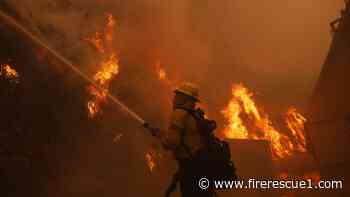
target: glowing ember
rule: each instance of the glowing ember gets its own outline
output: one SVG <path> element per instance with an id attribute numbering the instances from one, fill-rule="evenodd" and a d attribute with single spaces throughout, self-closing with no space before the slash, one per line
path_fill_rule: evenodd
<path id="1" fill-rule="evenodd" d="M 258 107 L 253 99 L 253 93 L 249 91 L 246 87 L 241 84 L 233 85 L 232 92 L 233 97 L 226 108 L 222 111 L 227 121 L 227 125 L 224 131 L 225 137 L 231 139 L 245 139 L 266 140 L 270 141 L 272 147 L 272 151 L 274 159 L 280 159 L 292 155 L 292 153 L 297 151 L 301 152 L 305 152 L 305 145 L 304 128 L 305 118 L 298 113 L 295 108 L 290 108 L 286 114 L 286 121 L 287 127 L 291 130 L 291 134 L 287 135 L 280 132 L 273 126 L 271 121 L 266 113 Z"/>
<path id="2" fill-rule="evenodd" d="M 149 168 L 150 172 L 153 172 L 157 166 L 160 166 L 160 161 L 162 157 L 162 155 L 156 147 L 153 146 L 149 148 L 149 149 L 145 154 L 146 163 L 148 168 Z"/>
<path id="3" fill-rule="evenodd" d="M 11 67 L 11 66 L 7 64 L 4 64 L 0 65 L 0 76 L 2 76 L 10 81 L 10 82 L 19 83 L 19 75 L 16 70 Z"/>
<path id="4" fill-rule="evenodd" d="M 159 79 L 162 80 L 166 79 L 166 73 L 164 69 L 159 69 L 159 74 L 158 72 L 159 76 Z"/>
<path id="5" fill-rule="evenodd" d="M 159 81 L 160 80 L 167 81 L 167 75 L 165 70 L 161 65 L 160 61 L 157 61 L 155 66 L 157 73 Z"/>
<path id="6" fill-rule="evenodd" d="M 101 105 L 107 102 L 107 94 L 111 80 L 118 74 L 119 70 L 119 62 L 116 54 L 112 52 L 109 56 L 102 61 L 98 66 L 100 68 L 94 76 L 94 80 L 105 90 L 101 91 L 91 85 L 87 88 L 89 93 L 93 98 L 87 102 L 87 106 L 90 118 L 94 118 L 101 110 Z M 105 44 L 108 46 L 113 39 L 113 30 L 115 25 L 115 21 L 111 14 L 107 14 L 108 21 L 104 33 L 96 32 L 95 36 L 91 38 L 84 39 L 94 46 L 98 52 L 105 56 L 106 49 Z"/>
<path id="7" fill-rule="evenodd" d="M 156 166 L 155 161 L 155 153 L 152 151 L 147 153 L 146 152 L 145 156 L 149 170 L 152 172 L 155 166 Z"/>

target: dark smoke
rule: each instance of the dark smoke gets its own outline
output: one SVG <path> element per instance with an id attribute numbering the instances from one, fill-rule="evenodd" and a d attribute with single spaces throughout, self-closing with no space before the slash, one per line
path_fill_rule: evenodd
<path id="1" fill-rule="evenodd" d="M 113 46 L 118 53 L 120 61 L 120 73 L 113 82 L 111 91 L 138 113 L 158 126 L 165 128 L 170 108 L 171 88 L 157 79 L 154 65 L 159 59 L 172 80 L 177 81 L 187 80 L 200 84 L 203 102 L 209 111 L 209 115 L 219 120 L 220 125 L 224 124 L 220 112 L 230 99 L 230 89 L 232 83 L 242 82 L 255 91 L 267 109 L 277 114 L 285 110 L 288 105 L 303 106 L 316 80 L 331 39 L 328 23 L 335 18 L 342 4 L 341 0 L 316 1 L 312 0 L 283 1 L 273 0 L 266 1 L 226 0 L 219 1 L 209 0 L 197 1 L 179 0 L 175 1 L 145 0 L 124 1 L 117 0 L 6 0 L 7 4 L 12 8 L 26 27 L 33 31 L 68 58 L 75 62 L 84 72 L 92 74 L 98 69 L 95 65 L 98 60 L 96 54 L 82 39 L 102 29 L 105 24 L 105 12 L 112 13 L 118 21 Z M 55 179 L 48 183 L 48 192 L 50 196 L 75 196 L 90 192 L 89 196 L 110 196 L 121 193 L 125 196 L 136 196 L 150 188 L 144 187 L 138 191 L 132 188 L 133 182 L 145 185 L 150 178 L 158 178 L 158 174 L 150 176 L 147 172 L 143 155 L 145 150 L 152 144 L 146 133 L 113 106 L 107 105 L 104 109 L 104 115 L 93 123 L 88 120 L 78 120 L 79 123 L 88 125 L 73 128 L 74 122 L 66 123 L 62 120 L 62 128 L 72 128 L 67 132 L 83 136 L 76 141 L 77 150 L 69 161 L 64 161 Z M 83 91 L 73 94 L 83 103 L 86 96 L 83 92 L 85 84 L 76 78 L 63 73 L 59 75 L 67 94 L 72 93 L 71 88 L 80 86 Z M 120 144 L 116 145 L 111 142 L 116 133 L 123 133 Z M 66 113 L 56 113 L 57 120 Z M 123 185 L 122 177 L 128 177 Z M 168 184 L 163 182 L 158 187 Z M 162 191 L 157 191 L 160 197 Z"/>

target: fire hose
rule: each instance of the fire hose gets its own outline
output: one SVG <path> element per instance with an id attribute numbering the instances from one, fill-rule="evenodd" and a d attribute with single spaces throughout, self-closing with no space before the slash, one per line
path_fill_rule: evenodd
<path id="1" fill-rule="evenodd" d="M 150 126 L 146 121 L 133 111 L 117 98 L 97 83 L 73 64 L 72 62 L 63 56 L 58 52 L 38 37 L 29 31 L 12 17 L 7 14 L 0 9 L 0 17 L 9 25 L 17 29 L 31 40 L 36 44 L 47 51 L 69 68 L 80 77 L 94 86 L 100 91 L 105 92 L 107 96 L 112 102 L 118 106 L 125 112 L 147 129 L 150 131 L 153 136 L 157 136 L 159 130 Z"/>

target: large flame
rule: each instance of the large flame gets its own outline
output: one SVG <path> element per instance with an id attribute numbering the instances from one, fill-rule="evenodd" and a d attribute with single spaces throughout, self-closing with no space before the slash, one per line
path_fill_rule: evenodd
<path id="1" fill-rule="evenodd" d="M 285 116 L 286 125 L 289 130 L 290 135 L 288 135 L 278 131 L 273 125 L 267 114 L 262 109 L 258 107 L 256 103 L 253 99 L 254 94 L 247 89 L 243 84 L 237 84 L 232 86 L 232 96 L 233 96 L 228 105 L 223 111 L 223 113 L 227 121 L 227 125 L 224 131 L 225 137 L 231 139 L 253 139 L 257 140 L 261 139 L 270 141 L 272 148 L 273 158 L 278 159 L 290 156 L 297 151 L 302 152 L 306 151 L 306 144 L 304 134 L 304 124 L 306 120 L 302 115 L 298 113 L 296 109 L 293 107 L 288 110 Z"/>
<path id="2" fill-rule="evenodd" d="M 1 64 L 0 67 L 0 76 L 4 77 L 5 78 L 11 82 L 15 83 L 19 83 L 19 75 L 15 69 L 13 68 L 8 64 Z"/>
<path id="3" fill-rule="evenodd" d="M 104 90 L 102 91 L 91 85 L 87 88 L 92 98 L 87 102 L 87 106 L 89 114 L 89 117 L 94 118 L 101 110 L 101 105 L 107 102 L 107 94 L 111 80 L 118 74 L 119 70 L 118 58 L 114 52 L 109 52 L 109 54 L 105 54 L 111 49 L 111 43 L 113 39 L 113 32 L 116 22 L 111 14 L 107 14 L 107 23 L 103 33 L 97 31 L 93 37 L 84 39 L 86 41 L 92 45 L 99 53 L 105 57 L 103 61 L 98 65 L 99 69 L 96 73 L 93 78 Z"/>
<path id="4" fill-rule="evenodd" d="M 242 121 L 240 117 L 242 110 L 240 105 L 236 99 L 232 99 L 229 104 L 227 108 L 223 111 L 223 113 L 227 120 L 227 126 L 224 133 L 225 134 L 227 138 L 234 139 L 244 139 L 248 138 L 248 131 L 246 127 L 244 126 Z"/>

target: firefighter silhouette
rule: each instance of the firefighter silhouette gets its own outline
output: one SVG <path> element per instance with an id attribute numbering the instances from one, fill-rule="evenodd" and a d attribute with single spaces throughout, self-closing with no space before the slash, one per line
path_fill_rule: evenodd
<path id="1" fill-rule="evenodd" d="M 199 100 L 199 92 L 197 87 L 193 84 L 187 82 L 180 85 L 174 92 L 173 105 L 173 109 L 168 129 L 163 131 L 158 129 L 153 128 L 146 124 L 145 127 L 151 131 L 153 135 L 159 137 L 164 148 L 172 152 L 178 164 L 178 170 L 174 175 L 171 183 L 166 191 L 165 196 L 168 197 L 176 188 L 179 182 L 182 197 L 211 197 L 215 196 L 215 192 L 212 187 L 204 188 L 199 186 L 199 181 L 204 178 L 210 181 L 216 179 L 236 179 L 235 167 L 232 162 L 228 144 L 215 137 L 214 132 L 216 128 L 216 121 L 205 119 L 204 111 L 195 107 Z"/>

